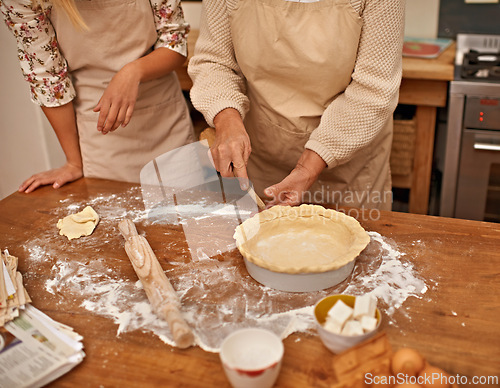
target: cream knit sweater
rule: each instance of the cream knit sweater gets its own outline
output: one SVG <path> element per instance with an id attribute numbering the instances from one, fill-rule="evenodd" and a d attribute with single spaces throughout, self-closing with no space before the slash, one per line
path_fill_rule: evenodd
<path id="1" fill-rule="evenodd" d="M 330 168 L 349 161 L 353 154 L 367 145 L 376 137 L 393 113 L 396 106 L 402 71 L 402 48 L 404 24 L 404 0 L 350 0 L 351 6 L 359 13 L 363 23 L 355 66 L 349 86 L 324 111 L 319 126 L 313 132 L 305 147 L 314 151 L 322 157 Z M 208 124 L 212 126 L 214 117 L 222 110 L 229 107 L 237 109 L 244 118 L 250 106 L 246 93 L 245 79 L 235 59 L 228 16 L 237 4 L 239 0 L 204 0 L 200 36 L 197 43 L 194 55 L 190 61 L 188 71 L 194 83 L 191 93 L 191 98 L 195 108 L 203 114 Z"/>

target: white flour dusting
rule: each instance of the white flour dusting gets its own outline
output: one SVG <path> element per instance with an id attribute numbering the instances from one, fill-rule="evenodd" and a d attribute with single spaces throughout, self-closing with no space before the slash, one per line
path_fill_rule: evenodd
<path id="1" fill-rule="evenodd" d="M 27 246 L 27 247 L 29 254 L 30 260 L 36 262 L 43 261 L 46 254 L 45 250 L 42 246 L 35 244 L 37 243 L 36 241 L 32 241 L 33 244 L 31 246 Z M 42 241 L 38 241 L 39 244 Z"/>
<path id="2" fill-rule="evenodd" d="M 183 315 L 194 332 L 197 344 L 206 351 L 217 352 L 223 339 L 235 329 L 258 326 L 269 329 L 284 338 L 295 332 L 314 333 L 313 305 L 320 299 L 330 294 L 341 293 L 356 295 L 371 292 L 379 299 L 379 306 L 390 323 L 395 324 L 398 319 L 411 319 L 407 312 L 400 308 L 409 297 L 421 298 L 428 286 L 418 274 L 414 264 L 404 260 L 404 254 L 379 233 L 370 232 L 371 242 L 358 259 L 352 276 L 334 288 L 318 292 L 302 293 L 290 293 L 274 290 L 257 283 L 249 276 L 241 262 L 241 257 L 234 251 L 217 258 L 211 258 L 202 250 L 197 251 L 197 260 L 192 260 L 188 250 L 166 242 L 161 250 L 170 252 L 175 249 L 176 254 L 169 257 L 167 275 L 181 298 Z M 26 242 L 25 247 L 28 254 L 28 268 L 33 267 L 32 276 L 36 276 L 36 267 L 47 265 L 52 276 L 45 281 L 45 291 L 58 297 L 62 305 L 66 299 L 77 300 L 81 307 L 93 313 L 110 318 L 117 324 L 117 336 L 136 330 L 152 332 L 169 345 L 175 346 L 168 325 L 154 315 L 140 283 L 132 272 L 118 273 L 117 268 L 123 268 L 124 253 L 123 242 L 116 225 L 121 218 L 128 217 L 139 223 L 148 224 L 147 214 L 140 208 L 141 199 L 138 190 L 132 190 L 124 195 L 99 196 L 86 203 L 74 203 L 69 200 L 60 201 L 64 207 L 55 211 L 54 221 L 41 236 Z M 106 236 L 106 240 L 87 237 L 69 243 L 61 238 L 54 228 L 58 218 L 80 209 L 91 204 L 101 217 L 100 233 Z M 217 211 L 221 213 L 232 213 L 230 208 L 200 203 L 184 209 L 184 215 L 200 216 L 201 212 Z M 100 253 L 104 244 L 112 244 L 118 258 L 104 257 Z M 91 258 L 81 254 L 79 249 L 82 245 L 95 251 Z M 134 200 L 138 205 L 131 208 L 131 204 Z M 165 235 L 170 232 L 165 227 Z M 396 310 L 404 313 L 396 315 Z M 48 245 L 57 248 L 47 249 Z"/>
<path id="3" fill-rule="evenodd" d="M 379 266 L 370 271 L 365 275 L 361 277 L 356 277 L 346 289 L 344 293 L 356 295 L 359 294 L 360 285 L 377 297 L 379 304 L 382 300 L 388 306 L 386 313 L 391 317 L 395 310 L 399 309 L 408 297 L 413 296 L 421 298 L 423 294 L 427 291 L 427 287 L 423 279 L 416 277 L 413 264 L 409 262 L 403 262 L 399 259 L 405 255 L 394 248 L 377 232 L 369 232 L 372 241 L 379 243 L 383 252 L 383 259 Z"/>
<path id="4" fill-rule="evenodd" d="M 97 314 L 111 318 L 118 325 L 117 336 L 122 333 L 139 329 L 151 331 L 160 336 L 168 332 L 167 324 L 157 318 L 142 290 L 141 282 L 115 278 L 103 273 L 100 269 L 102 263 L 95 265 L 70 261 L 68 262 L 58 262 L 53 268 L 55 277 L 46 281 L 45 286 L 46 291 L 55 295 L 74 296 L 79 295 L 83 296 L 82 307 Z"/>

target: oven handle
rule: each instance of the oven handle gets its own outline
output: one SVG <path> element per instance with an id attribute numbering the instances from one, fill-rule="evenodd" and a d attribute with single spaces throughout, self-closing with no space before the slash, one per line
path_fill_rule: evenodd
<path id="1" fill-rule="evenodd" d="M 499 151 L 500 153 L 500 145 L 496 144 L 487 143 L 481 142 L 475 142 L 474 145 L 474 149 L 477 150 L 497 151 Z"/>

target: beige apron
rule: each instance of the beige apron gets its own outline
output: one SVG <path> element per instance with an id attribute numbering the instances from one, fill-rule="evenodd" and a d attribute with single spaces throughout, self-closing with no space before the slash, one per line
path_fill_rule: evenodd
<path id="1" fill-rule="evenodd" d="M 63 11 L 53 7 L 50 18 L 56 32 L 60 49 L 67 61 L 77 94 L 74 102 L 77 118 L 77 123 L 84 169 L 84 176 L 134 182 L 139 182 L 139 173 L 143 166 L 156 157 L 170 150 L 193 141 L 193 131 L 188 109 L 175 72 L 161 78 L 141 84 L 132 119 L 125 128 L 120 127 L 113 132 L 103 135 L 97 131 L 97 123 L 98 113 L 92 112 L 114 74 L 126 64 L 151 52 L 153 46 L 157 38 L 152 8 L 148 0 L 75 0 L 78 10 L 89 27 L 88 31 L 76 30 Z"/>
<path id="2" fill-rule="evenodd" d="M 319 125 L 321 117 L 327 106 L 349 85 L 354 67 L 362 24 L 360 17 L 347 0 L 323 0 L 311 3 L 304 3 L 281 0 L 240 0 L 237 7 L 230 16 L 231 30 L 236 58 L 246 78 L 250 105 L 250 110 L 245 119 L 245 126 L 251 139 L 252 151 L 248 166 L 249 176 L 258 194 L 262 194 L 263 189 L 284 179 L 295 166 L 312 131 Z M 371 144 L 355 154 L 349 162 L 324 171 L 311 189 L 310 196 L 304 196 L 304 202 L 335 203 L 347 206 L 391 209 L 391 185 L 389 165 L 389 156 L 392 139 L 392 119 Z"/>

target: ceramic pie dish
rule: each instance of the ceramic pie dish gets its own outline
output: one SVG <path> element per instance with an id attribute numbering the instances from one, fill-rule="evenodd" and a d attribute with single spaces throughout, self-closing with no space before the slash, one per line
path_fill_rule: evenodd
<path id="1" fill-rule="evenodd" d="M 275 206 L 257 214 L 237 227 L 234 236 L 238 248 L 244 259 L 248 272 L 255 280 L 269 287 L 285 291 L 299 292 L 316 291 L 331 287 L 345 280 L 352 271 L 356 258 L 369 242 L 370 237 L 357 220 L 343 213 L 316 205 L 302 205 L 297 207 L 283 206 Z"/>

